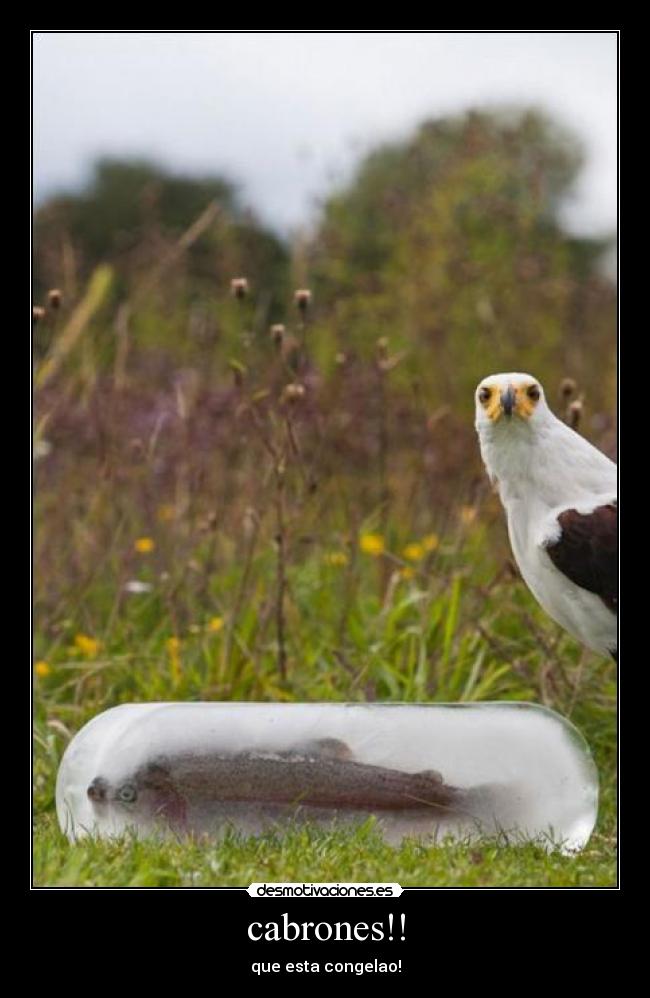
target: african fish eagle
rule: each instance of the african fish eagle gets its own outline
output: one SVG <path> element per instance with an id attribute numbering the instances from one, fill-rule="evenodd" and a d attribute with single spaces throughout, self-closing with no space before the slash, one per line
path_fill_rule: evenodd
<path id="1" fill-rule="evenodd" d="M 482 380 L 476 390 L 476 424 L 484 464 L 506 511 L 510 544 L 522 577 L 544 610 L 571 634 L 595 652 L 617 656 L 618 560 L 617 465 L 549 411 L 540 381 L 527 374 L 509 373 L 489 376 Z"/>

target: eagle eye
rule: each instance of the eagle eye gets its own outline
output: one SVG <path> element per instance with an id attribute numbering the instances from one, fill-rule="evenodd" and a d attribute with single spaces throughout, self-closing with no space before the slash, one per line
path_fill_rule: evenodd
<path id="1" fill-rule="evenodd" d="M 486 387 L 482 387 L 479 392 L 479 400 L 483 403 L 487 403 L 491 396 L 492 392 L 490 388 Z"/>
<path id="2" fill-rule="evenodd" d="M 527 396 L 533 401 L 538 401 L 540 397 L 540 391 L 537 385 L 531 385 L 527 390 Z"/>

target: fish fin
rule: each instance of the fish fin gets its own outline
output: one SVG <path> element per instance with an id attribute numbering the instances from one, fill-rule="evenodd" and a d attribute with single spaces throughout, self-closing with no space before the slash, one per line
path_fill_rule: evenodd
<path id="1" fill-rule="evenodd" d="M 432 769 L 428 770 L 419 771 L 417 775 L 421 777 L 428 778 L 438 783 L 442 783 L 444 782 L 442 774 L 438 771 Z"/>
<path id="2" fill-rule="evenodd" d="M 339 739 L 333 738 L 323 738 L 304 743 L 298 748 L 301 753 L 306 752 L 320 757 L 341 760 L 350 760 L 354 758 L 352 751 L 346 743 Z"/>

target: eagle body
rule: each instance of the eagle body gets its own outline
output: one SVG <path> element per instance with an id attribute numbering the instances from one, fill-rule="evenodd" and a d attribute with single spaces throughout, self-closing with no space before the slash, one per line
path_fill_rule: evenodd
<path id="1" fill-rule="evenodd" d="M 617 467 L 612 461 L 551 413 L 538 381 L 524 373 L 486 377 L 477 390 L 477 428 L 483 461 L 505 509 L 511 547 L 521 575 L 538 602 L 552 618 L 586 646 L 599 653 L 617 655 L 618 560 Z"/>

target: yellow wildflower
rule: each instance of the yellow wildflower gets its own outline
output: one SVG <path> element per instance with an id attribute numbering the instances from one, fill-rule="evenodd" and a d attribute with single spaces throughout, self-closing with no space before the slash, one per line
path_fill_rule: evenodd
<path id="1" fill-rule="evenodd" d="M 152 538 L 148 537 L 142 537 L 135 540 L 134 547 L 138 553 L 145 554 L 152 552 L 154 550 L 155 544 Z"/>
<path id="2" fill-rule="evenodd" d="M 408 580 L 413 578 L 415 574 L 414 569 L 410 567 L 405 567 L 400 570 L 400 577 L 405 580 Z"/>
<path id="3" fill-rule="evenodd" d="M 429 553 L 437 549 L 439 545 L 439 539 L 438 535 L 434 533 L 430 533 L 423 537 L 421 543 L 423 548 L 426 553 Z"/>
<path id="4" fill-rule="evenodd" d="M 35 663 L 35 672 L 40 678 L 44 678 L 48 676 L 51 672 L 51 667 L 46 661 L 40 660 Z"/>
<path id="5" fill-rule="evenodd" d="M 213 633 L 217 633 L 221 631 L 224 626 L 224 619 L 219 616 L 214 616 L 209 620 L 207 627 L 208 630 Z"/>
<path id="6" fill-rule="evenodd" d="M 157 515 L 160 522 L 168 522 L 174 519 L 176 511 L 174 505 L 170 504 L 162 504 L 157 511 Z"/>
<path id="7" fill-rule="evenodd" d="M 460 507 L 459 515 L 461 522 L 464 526 L 469 526 L 475 522 L 477 512 L 474 506 L 464 505 Z"/>
<path id="8" fill-rule="evenodd" d="M 360 549 L 365 553 L 377 557 L 384 553 L 385 547 L 384 539 L 381 535 L 369 533 L 361 535 L 359 543 Z"/>
<path id="9" fill-rule="evenodd" d="M 86 658 L 91 659 L 96 657 L 101 647 L 101 643 L 97 640 L 89 636 L 79 632 L 74 639 L 74 644 L 77 650 L 81 652 Z"/>
<path id="10" fill-rule="evenodd" d="M 166 647 L 169 657 L 172 676 L 175 684 L 179 682 L 181 675 L 181 667 L 180 654 L 181 642 L 178 637 L 172 636 L 166 640 Z"/>
<path id="11" fill-rule="evenodd" d="M 349 560 L 347 554 L 341 551 L 334 551 L 326 554 L 324 559 L 326 564 L 332 566 L 343 566 L 347 565 Z"/>
<path id="12" fill-rule="evenodd" d="M 419 561 L 423 559 L 426 553 L 423 545 L 419 543 L 409 543 L 403 550 L 403 556 L 410 561 Z"/>

